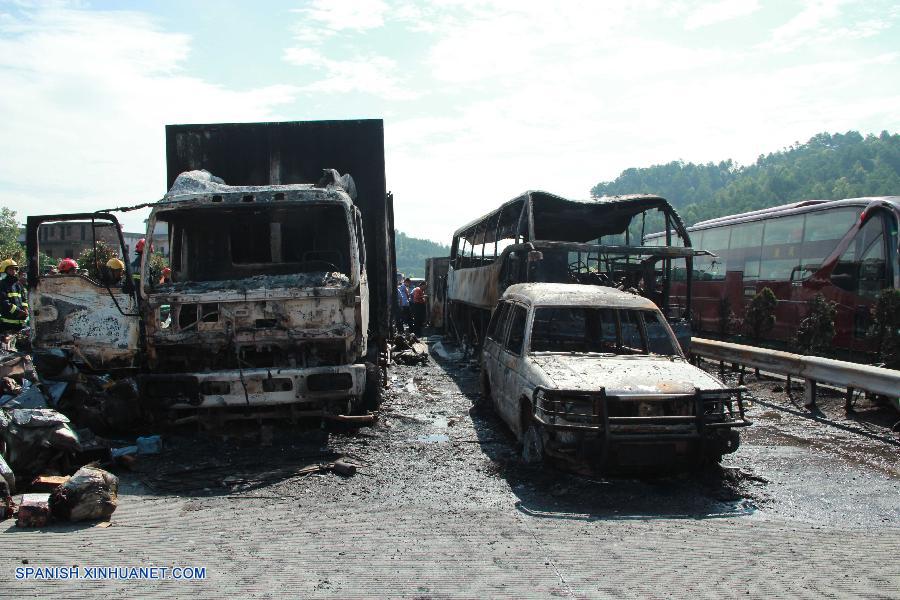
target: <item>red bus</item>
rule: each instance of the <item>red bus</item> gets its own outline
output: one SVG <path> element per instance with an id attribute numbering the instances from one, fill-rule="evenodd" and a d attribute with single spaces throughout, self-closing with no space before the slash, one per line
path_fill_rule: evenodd
<path id="1" fill-rule="evenodd" d="M 844 351 L 867 352 L 873 350 L 865 335 L 871 323 L 870 308 L 883 288 L 900 288 L 900 261 L 898 257 L 898 221 L 900 217 L 900 196 L 834 200 L 809 200 L 772 208 L 704 221 L 687 229 L 694 248 L 708 251 L 716 256 L 696 256 L 693 266 L 693 329 L 698 332 L 721 332 L 727 310 L 742 318 L 747 301 L 765 287 L 771 288 L 778 299 L 775 326 L 768 336 L 772 340 L 790 344 L 807 310 L 807 302 L 819 293 L 837 304 L 835 347 Z M 687 294 L 684 260 L 673 271 L 672 295 Z M 665 244 L 665 233 L 657 233 L 645 237 L 646 246 Z"/>

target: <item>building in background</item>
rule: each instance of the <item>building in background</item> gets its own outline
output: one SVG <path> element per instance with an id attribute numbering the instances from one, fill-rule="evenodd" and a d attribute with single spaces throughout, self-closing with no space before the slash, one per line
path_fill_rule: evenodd
<path id="1" fill-rule="evenodd" d="M 94 240 L 101 241 L 117 249 L 119 245 L 113 224 L 96 222 L 95 233 L 92 233 L 91 221 L 80 222 L 56 223 L 41 225 L 38 236 L 41 252 L 53 258 L 78 258 L 82 251 L 91 247 Z M 168 233 L 165 224 L 158 224 L 152 240 L 153 251 L 160 252 L 165 256 L 169 255 Z M 135 258 L 134 248 L 139 240 L 147 237 L 145 232 L 123 232 L 129 262 Z M 25 246 L 25 231 L 24 227 L 19 230 L 18 242 Z"/>

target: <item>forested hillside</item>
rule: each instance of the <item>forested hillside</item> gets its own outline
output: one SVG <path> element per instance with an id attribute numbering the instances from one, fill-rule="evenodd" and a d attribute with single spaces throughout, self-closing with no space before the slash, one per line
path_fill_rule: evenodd
<path id="1" fill-rule="evenodd" d="M 863 196 L 900 195 L 900 135 L 883 132 L 879 136 L 869 135 L 865 137 L 854 130 L 843 134 L 820 133 L 803 144 L 797 144 L 780 151 L 760 156 L 754 164 L 739 167 L 731 159 L 716 163 L 698 164 L 675 161 L 667 164 L 625 170 L 614 181 L 598 183 L 590 192 L 595 196 L 646 192 L 661 195 L 672 203 L 689 225 L 711 218 L 779 205 L 805 199 L 838 199 Z"/>
<path id="2" fill-rule="evenodd" d="M 420 278 L 425 276 L 425 259 L 433 257 L 449 256 L 449 247 L 427 240 L 410 237 L 398 230 L 395 235 L 397 270 L 407 276 Z"/>

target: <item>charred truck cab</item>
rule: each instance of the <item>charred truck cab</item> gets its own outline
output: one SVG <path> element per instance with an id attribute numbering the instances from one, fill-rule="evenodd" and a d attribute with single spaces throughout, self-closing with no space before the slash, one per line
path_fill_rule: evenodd
<path id="1" fill-rule="evenodd" d="M 149 261 L 143 261 L 141 293 L 145 324 L 148 374 L 143 376 L 143 395 L 176 408 L 290 404 L 310 414 L 343 415 L 365 412 L 369 319 L 365 248 L 359 209 L 354 205 L 355 185 L 351 177 L 328 170 L 319 183 L 267 186 L 230 186 L 203 170 L 180 174 L 169 193 L 150 214 L 149 231 L 168 230 L 171 282 L 160 283 L 149 275 Z"/>
<path id="2" fill-rule="evenodd" d="M 139 286 L 133 283 L 128 250 L 117 219 L 108 212 L 28 217 L 29 286 L 35 318 L 32 339 L 36 355 L 73 361 L 81 370 L 118 376 L 137 375 L 142 402 L 152 410 L 252 407 L 260 413 L 287 406 L 291 417 L 314 417 L 361 422 L 371 419 L 364 412 L 378 408 L 386 364 L 394 274 L 392 195 L 385 191 L 383 124 L 380 120 L 181 125 L 167 127 L 168 194 L 152 206 L 146 237 L 151 252 L 143 252 Z M 105 241 L 126 264 L 125 280 L 109 281 L 101 263 L 71 276 L 40 274 L 38 260 L 42 245 L 80 231 L 80 246 L 99 248 L 97 241 Z M 164 234 L 170 277 L 162 280 L 157 272 L 160 249 L 148 241 Z M 48 233 L 51 224 L 63 233 Z"/>

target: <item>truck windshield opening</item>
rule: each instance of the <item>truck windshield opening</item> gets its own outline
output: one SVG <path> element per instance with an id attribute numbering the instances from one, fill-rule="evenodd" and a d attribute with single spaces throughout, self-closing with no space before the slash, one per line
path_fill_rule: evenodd
<path id="1" fill-rule="evenodd" d="M 341 206 L 309 204 L 304 206 L 231 208 L 213 211 L 206 207 L 168 211 L 158 216 L 158 222 L 168 229 L 171 246 L 172 281 L 213 281 L 265 275 L 283 275 L 307 273 L 339 273 L 349 277 L 351 272 L 350 226 L 346 210 Z"/>

